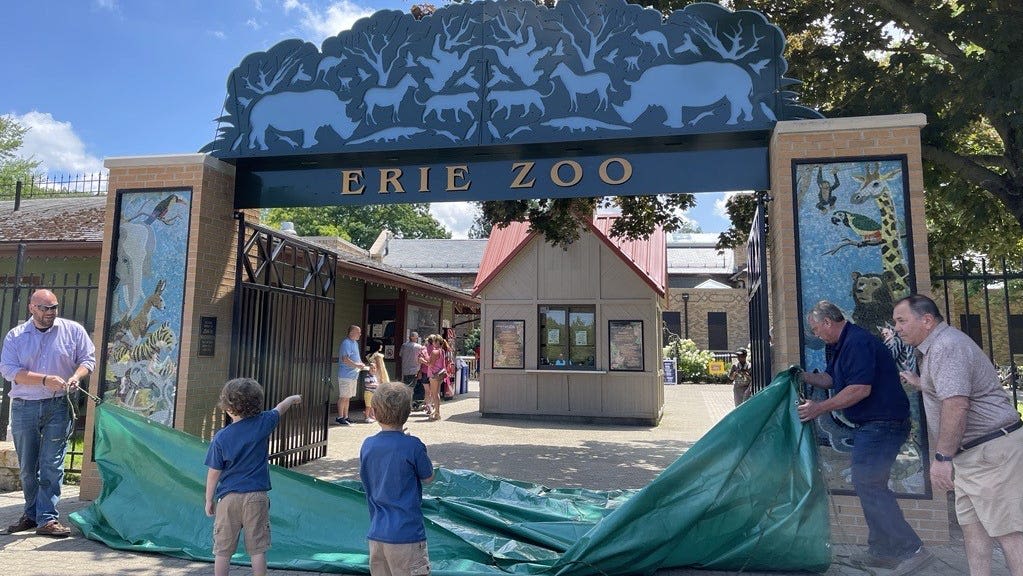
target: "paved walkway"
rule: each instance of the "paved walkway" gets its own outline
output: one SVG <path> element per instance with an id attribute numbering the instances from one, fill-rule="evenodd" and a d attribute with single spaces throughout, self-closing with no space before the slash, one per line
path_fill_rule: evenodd
<path id="1" fill-rule="evenodd" d="M 425 441 L 435 464 L 448 468 L 461 468 L 557 487 L 579 487 L 595 489 L 640 488 L 648 483 L 731 409 L 731 388 L 723 385 L 686 385 L 665 387 L 665 414 L 661 425 L 655 428 L 555 424 L 505 419 L 484 419 L 479 416 L 477 395 L 473 391 L 443 405 L 444 422 L 426 422 L 416 414 L 409 422 L 410 431 Z M 0 537 L 0 574 L 21 576 L 164 575 L 213 575 L 213 564 L 192 562 L 163 556 L 116 551 L 82 537 L 76 530 L 71 538 L 59 540 L 36 536 L 32 533 Z M 297 468 L 302 472 L 330 480 L 357 477 L 357 454 L 363 438 L 376 432 L 377 425 L 357 424 L 350 427 L 331 427 L 327 457 Z M 926 576 L 958 576 L 968 573 L 961 543 L 931 548 L 938 558 L 918 574 Z M 857 547 L 836 546 L 834 563 L 825 576 L 885 576 L 889 571 L 870 572 L 847 565 L 846 559 Z M 0 493 L 0 527 L 17 520 L 23 506 L 20 493 Z M 77 487 L 67 487 L 61 509 L 64 514 L 89 505 L 79 500 Z M 664 570 L 657 576 L 711 576 L 735 573 L 692 570 Z M 270 570 L 274 576 L 298 576 L 309 572 Z M 993 575 L 1009 576 L 999 557 Z M 231 574 L 240 576 L 252 573 L 248 567 L 232 567 Z M 785 573 L 749 573 L 755 575 Z"/>

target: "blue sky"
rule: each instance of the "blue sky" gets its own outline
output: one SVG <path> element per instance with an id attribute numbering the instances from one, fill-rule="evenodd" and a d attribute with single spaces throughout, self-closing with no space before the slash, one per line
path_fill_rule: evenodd
<path id="1" fill-rule="evenodd" d="M 317 0 L 48 0 L 32 2 L 8 2 L 3 9 L 6 24 L 0 38 L 0 66 L 4 79 L 0 94 L 0 114 L 9 114 L 30 128 L 21 154 L 41 160 L 48 171 L 61 174 L 100 171 L 104 157 L 196 152 L 215 137 L 215 119 L 221 114 L 229 72 L 249 53 L 265 50 L 282 40 L 299 37 L 319 45 L 324 39 L 350 27 L 355 20 L 381 9 L 407 10 L 413 2 L 398 0 L 362 0 L 358 2 Z M 723 214 L 724 194 L 698 194 L 699 205 L 687 214 L 706 232 L 718 232 L 729 227 Z M 434 215 L 458 237 L 463 236 L 472 220 L 472 211 L 457 203 L 433 204 Z"/>

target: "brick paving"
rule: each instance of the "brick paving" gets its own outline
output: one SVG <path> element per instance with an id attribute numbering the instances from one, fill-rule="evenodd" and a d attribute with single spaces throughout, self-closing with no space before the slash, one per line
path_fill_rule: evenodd
<path id="1" fill-rule="evenodd" d="M 479 417 L 477 394 L 473 391 L 444 404 L 442 422 L 427 422 L 415 414 L 409 421 L 410 432 L 425 440 L 435 464 L 448 468 L 461 468 L 556 487 L 581 487 L 594 489 L 639 488 L 648 483 L 732 408 L 731 389 L 726 385 L 684 385 L 666 387 L 664 419 L 655 428 L 559 424 Z M 37 536 L 33 533 L 0 536 L 0 573 L 22 576 L 97 575 L 212 575 L 213 564 L 187 561 L 159 555 L 112 550 L 99 543 L 85 539 L 75 530 L 71 538 L 58 540 Z M 359 448 L 363 438 L 376 432 L 376 425 L 356 424 L 350 427 L 331 427 L 327 457 L 297 468 L 302 472 L 330 480 L 357 477 Z M 916 574 L 926 576 L 958 576 L 968 573 L 961 542 L 931 548 L 937 559 Z M 869 571 L 849 566 L 847 559 L 858 547 L 835 545 L 834 562 L 825 576 L 890 575 L 886 570 Z M 16 521 L 23 507 L 20 492 L 0 493 L 0 527 Z M 61 509 L 64 514 L 89 505 L 78 499 L 78 487 L 67 487 Z M 657 576 L 718 576 L 735 572 L 688 570 L 662 570 Z M 992 576 L 1009 576 L 999 556 Z M 278 576 L 314 573 L 270 569 L 269 574 Z M 232 567 L 231 575 L 251 574 L 249 567 Z M 779 575 L 791 573 L 746 572 L 752 575 Z M 0 442 L 0 449 L 10 446 Z"/>

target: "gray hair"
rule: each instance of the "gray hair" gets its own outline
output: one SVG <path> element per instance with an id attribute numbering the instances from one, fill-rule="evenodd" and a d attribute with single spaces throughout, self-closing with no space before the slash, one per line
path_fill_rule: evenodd
<path id="1" fill-rule="evenodd" d="M 826 300 L 821 300 L 812 307 L 807 316 L 815 322 L 821 322 L 824 320 L 830 320 L 834 322 L 840 322 L 845 321 L 844 315 L 840 308 L 831 302 Z"/>
<path id="2" fill-rule="evenodd" d="M 936 304 L 931 298 L 921 294 L 913 294 L 900 299 L 894 303 L 894 307 L 906 302 L 913 314 L 917 317 L 922 317 L 928 314 L 932 315 L 938 322 L 945 321 Z"/>

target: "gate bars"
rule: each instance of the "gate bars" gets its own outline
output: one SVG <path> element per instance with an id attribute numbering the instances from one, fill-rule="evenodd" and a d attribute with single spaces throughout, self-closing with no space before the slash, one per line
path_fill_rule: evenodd
<path id="1" fill-rule="evenodd" d="M 773 375 L 771 363 L 769 314 L 770 303 L 768 291 L 766 225 L 767 204 L 772 198 L 764 191 L 757 191 L 756 196 L 756 210 L 747 243 L 748 265 L 748 303 L 750 335 L 751 340 L 750 361 L 753 393 L 760 391 L 770 383 Z"/>
<path id="2" fill-rule="evenodd" d="M 932 294 L 949 325 L 956 326 L 971 337 L 985 352 L 998 370 L 1003 386 L 1010 391 L 1014 404 L 1019 405 L 1018 384 L 1019 370 L 1016 360 L 1017 355 L 1023 353 L 1023 262 L 1010 262 L 1001 257 L 997 271 L 990 270 L 988 261 L 983 259 L 963 260 L 956 263 L 943 260 L 940 274 L 931 274 Z"/>
<path id="3" fill-rule="evenodd" d="M 267 409 L 288 395 L 301 394 L 303 398 L 302 408 L 289 413 L 270 438 L 270 462 L 284 466 L 295 466 L 323 456 L 326 452 L 328 418 L 334 398 L 330 397 L 332 365 L 334 302 L 337 255 L 323 248 L 300 240 L 295 236 L 246 222 L 243 213 L 236 213 L 239 236 L 230 372 L 230 377 L 252 377 L 264 386 Z"/>

